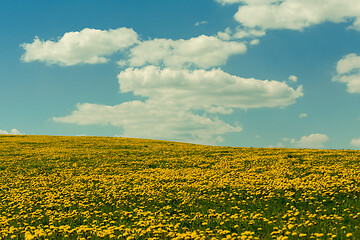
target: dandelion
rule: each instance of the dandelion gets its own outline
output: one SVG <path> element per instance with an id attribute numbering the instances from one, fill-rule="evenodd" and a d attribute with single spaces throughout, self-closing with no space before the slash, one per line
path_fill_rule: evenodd
<path id="1" fill-rule="evenodd" d="M 88 239 L 92 238 L 129 239 L 285 239 L 359 238 L 360 230 L 356 221 L 360 215 L 360 151 L 346 150 L 278 149 L 234 148 L 205 146 L 161 141 L 121 138 L 89 137 L 69 137 L 29 136 L 13 137 L 0 136 L 0 239 Z"/>
<path id="2" fill-rule="evenodd" d="M 352 237 L 354 235 L 351 233 L 347 233 L 346 236 L 348 238 Z"/>

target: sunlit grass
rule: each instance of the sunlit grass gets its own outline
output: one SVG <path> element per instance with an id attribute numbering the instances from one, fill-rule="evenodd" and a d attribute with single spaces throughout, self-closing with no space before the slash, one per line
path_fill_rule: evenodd
<path id="1" fill-rule="evenodd" d="M 90 137 L 10 136 L 4 134 L 0 139 L 0 239 L 213 239 L 360 239 L 360 151 L 238 148 L 215 147 L 160 141 L 120 138 Z"/>

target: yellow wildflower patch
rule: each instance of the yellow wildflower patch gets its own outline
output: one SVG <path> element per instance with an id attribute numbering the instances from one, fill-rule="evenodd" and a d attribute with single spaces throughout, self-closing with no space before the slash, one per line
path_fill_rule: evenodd
<path id="1" fill-rule="evenodd" d="M 163 141 L 123 138 L 92 137 L 18 136 L 4 135 L 0 137 L 0 239 L 312 239 L 360 239 L 360 151 L 344 150 L 274 149 L 216 147 Z"/>

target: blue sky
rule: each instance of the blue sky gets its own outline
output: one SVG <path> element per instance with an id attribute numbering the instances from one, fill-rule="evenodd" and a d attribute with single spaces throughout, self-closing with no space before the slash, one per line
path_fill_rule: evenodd
<path id="1" fill-rule="evenodd" d="M 3 33 L 0 39 L 0 134 L 19 134 L 119 136 L 160 139 L 216 145 L 259 147 L 293 147 L 351 149 L 360 149 L 360 3 L 356 0 L 195 0 L 175 0 L 69 1 L 0 1 L 0 23 Z"/>

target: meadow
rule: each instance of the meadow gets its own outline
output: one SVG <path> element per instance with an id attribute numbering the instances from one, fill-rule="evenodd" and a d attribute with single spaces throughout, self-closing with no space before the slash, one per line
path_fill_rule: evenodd
<path id="1" fill-rule="evenodd" d="M 163 141 L 123 138 L 91 137 L 25 136 L 0 135 L 0 239 L 201 239 L 360 239 L 360 151 L 346 150 L 313 150 L 309 149 L 247 148 L 216 147 Z"/>

